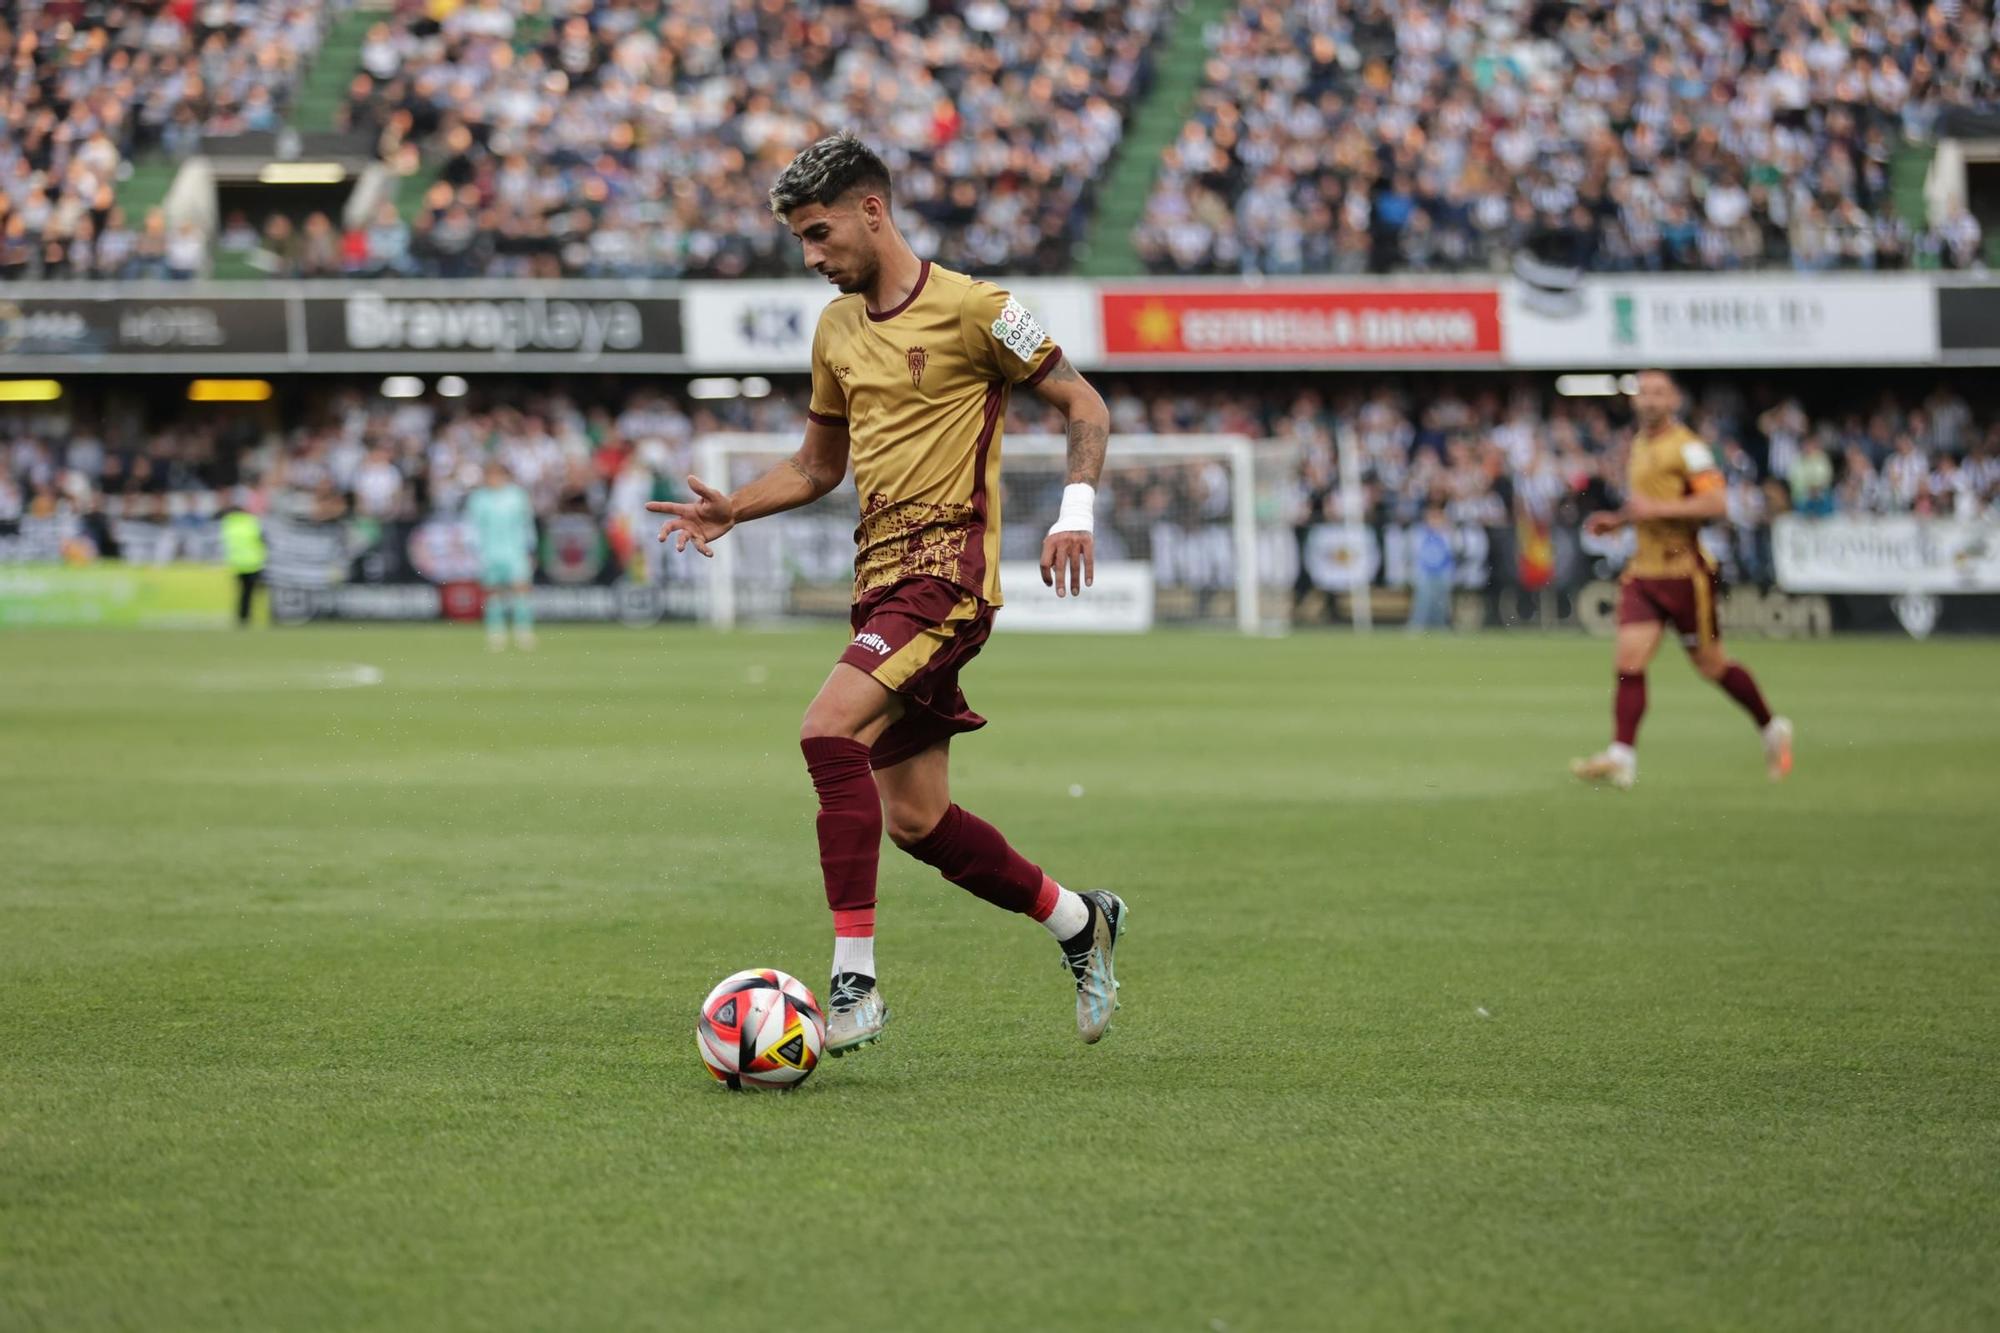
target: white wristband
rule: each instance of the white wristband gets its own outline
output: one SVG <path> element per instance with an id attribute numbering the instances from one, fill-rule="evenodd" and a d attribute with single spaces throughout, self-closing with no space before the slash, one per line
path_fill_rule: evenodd
<path id="1" fill-rule="evenodd" d="M 1058 518 L 1049 533 L 1077 532 L 1092 533 L 1094 528 L 1094 487 L 1088 484 L 1077 483 L 1066 485 L 1062 496 Z"/>

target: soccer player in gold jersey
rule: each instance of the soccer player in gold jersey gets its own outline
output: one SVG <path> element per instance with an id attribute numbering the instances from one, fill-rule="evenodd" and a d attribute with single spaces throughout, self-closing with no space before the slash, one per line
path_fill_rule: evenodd
<path id="1" fill-rule="evenodd" d="M 827 1048 L 835 1056 L 878 1039 L 888 1018 L 874 957 L 876 885 L 881 836 L 987 902 L 1041 922 L 1059 942 L 1075 984 L 1077 1028 L 1085 1043 L 1101 1038 L 1117 1005 L 1112 956 L 1127 913 L 1111 892 L 1072 893 L 1015 850 L 998 830 L 951 802 L 947 778 L 951 738 L 984 725 L 959 688 L 958 674 L 986 642 L 1000 598 L 1001 435 L 1009 393 L 1027 388 L 1063 412 L 1068 422 L 1068 485 L 1041 554 L 1041 575 L 1060 595 L 1078 596 L 1094 578 L 1093 510 L 1110 424 L 1106 406 L 1028 311 L 1005 290 L 918 259 L 892 219 L 890 174 L 879 158 L 851 134 L 821 139 L 796 157 L 770 191 L 771 208 L 801 243 L 805 264 L 841 291 L 820 316 L 811 351 L 812 392 L 803 446 L 794 456 L 730 495 L 689 477 L 694 502 L 648 504 L 668 517 L 658 536 L 704 554 L 735 525 L 813 502 L 838 486 L 852 464 L 860 503 L 851 641 L 804 715 L 800 744 L 819 799 L 817 830 L 823 881 L 836 928 Z"/>
<path id="2" fill-rule="evenodd" d="M 1646 671 L 1669 624 L 1677 631 L 1698 673 L 1718 686 L 1749 713 L 1761 733 L 1769 777 L 1778 781 L 1792 768 L 1792 723 L 1772 715 L 1752 675 L 1723 652 L 1717 615 L 1718 580 L 1714 564 L 1698 544 L 1699 529 L 1726 514 L 1726 484 L 1709 447 L 1680 420 L 1681 395 L 1675 380 L 1663 370 L 1648 370 L 1640 374 L 1634 401 L 1638 429 L 1631 446 L 1624 508 L 1590 515 L 1585 528 L 1594 535 L 1606 535 L 1630 524 L 1636 531 L 1636 550 L 1622 577 L 1615 650 L 1614 740 L 1604 752 L 1572 762 L 1572 771 L 1583 780 L 1629 789 L 1637 777 L 1635 742 L 1646 704 Z"/>

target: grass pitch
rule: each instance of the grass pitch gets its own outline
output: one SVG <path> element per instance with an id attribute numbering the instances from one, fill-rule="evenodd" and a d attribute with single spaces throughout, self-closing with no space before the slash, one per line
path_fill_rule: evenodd
<path id="1" fill-rule="evenodd" d="M 883 1045 L 824 1067 L 795 1095 L 730 1096 L 702 1074 L 689 1028 L 699 996 L 731 969 L 774 964 L 823 986 L 829 943 L 795 723 L 842 635 L 553 630 L 533 657 L 488 657 L 475 630 L 361 628 L 233 634 L 16 633 L 0 638 L 0 1329 L 608 1328 L 866 1330 L 1510 1328 L 1967 1329 L 2000 1325 L 1999 653 L 1987 645 L 1882 641 L 1738 645 L 1801 735 L 1797 778 L 1768 787 L 1748 721 L 1671 655 L 1655 668 L 1640 787 L 1625 796 L 1575 788 L 1564 761 L 1604 740 L 1609 647 L 1567 638 L 998 638 L 966 680 L 992 727 L 958 745 L 955 794 L 1073 886 L 1116 886 L 1135 913 L 1120 965 L 1127 1006 L 1104 1046 L 1081 1048 L 1053 944 L 886 849 L 880 957 L 895 1018 Z"/>

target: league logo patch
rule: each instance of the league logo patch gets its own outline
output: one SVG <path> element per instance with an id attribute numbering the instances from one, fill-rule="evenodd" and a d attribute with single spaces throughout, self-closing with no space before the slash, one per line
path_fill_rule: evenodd
<path id="1" fill-rule="evenodd" d="M 914 387 L 921 389 L 921 382 L 928 357 L 927 348 L 920 346 L 907 348 L 907 360 Z"/>
<path id="2" fill-rule="evenodd" d="M 1030 359 L 1047 336 L 1041 325 L 1016 299 L 1010 296 L 999 317 L 991 326 L 991 334 L 1004 347 L 1024 362 Z"/>

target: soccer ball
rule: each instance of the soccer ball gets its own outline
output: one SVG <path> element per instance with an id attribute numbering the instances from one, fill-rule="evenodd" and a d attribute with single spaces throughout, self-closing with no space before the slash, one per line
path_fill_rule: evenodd
<path id="1" fill-rule="evenodd" d="M 825 1020 L 812 992 L 794 977 L 772 968 L 739 971 L 719 983 L 702 1003 L 696 1027 L 697 1045 L 709 1074 L 732 1089 L 787 1089 L 803 1082 L 815 1068 L 825 1042 Z"/>

